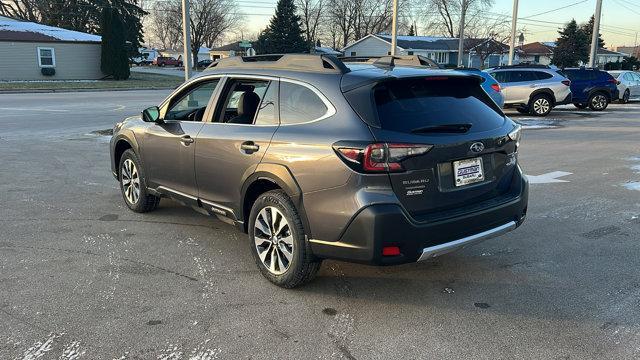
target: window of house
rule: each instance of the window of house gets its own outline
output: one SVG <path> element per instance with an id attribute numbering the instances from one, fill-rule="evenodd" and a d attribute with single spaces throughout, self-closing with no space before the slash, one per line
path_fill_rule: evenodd
<path id="1" fill-rule="evenodd" d="M 412 51 L 408 51 L 407 54 L 410 55 L 414 55 L 414 52 Z"/>
<path id="2" fill-rule="evenodd" d="M 307 87 L 302 85 L 288 82 L 281 82 L 280 89 L 280 120 L 282 124 L 292 124 L 308 122 L 321 118 L 327 113 L 328 109 L 326 105 L 314 91 Z"/>
<path id="3" fill-rule="evenodd" d="M 38 47 L 37 50 L 38 59 L 38 63 L 40 67 L 55 67 L 55 50 L 52 48 Z"/>
<path id="4" fill-rule="evenodd" d="M 350 54 L 352 55 L 350 56 L 356 56 L 356 52 L 354 51 L 353 50 Z"/>

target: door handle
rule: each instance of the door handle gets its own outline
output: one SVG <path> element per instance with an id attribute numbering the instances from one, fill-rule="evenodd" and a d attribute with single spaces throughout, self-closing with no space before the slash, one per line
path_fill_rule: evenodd
<path id="1" fill-rule="evenodd" d="M 180 140 L 181 141 L 183 145 L 187 146 L 194 142 L 195 140 L 188 135 L 185 135 L 181 137 Z"/>
<path id="2" fill-rule="evenodd" d="M 241 144 L 240 149 L 244 151 L 245 153 L 250 154 L 258 151 L 260 146 L 251 141 L 246 141 Z"/>

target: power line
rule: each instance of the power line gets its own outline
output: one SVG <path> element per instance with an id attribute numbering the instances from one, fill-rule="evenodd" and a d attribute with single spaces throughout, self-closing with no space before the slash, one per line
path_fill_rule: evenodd
<path id="1" fill-rule="evenodd" d="M 591 0 L 583 0 L 571 4 L 554 9 L 546 11 L 532 15 L 520 18 L 518 19 L 527 19 L 533 17 L 550 13 L 567 8 L 583 3 L 584 3 Z"/>

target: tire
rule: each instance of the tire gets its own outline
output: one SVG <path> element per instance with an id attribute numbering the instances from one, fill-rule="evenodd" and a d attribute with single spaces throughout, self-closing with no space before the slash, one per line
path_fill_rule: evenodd
<path id="1" fill-rule="evenodd" d="M 164 63 L 159 64 L 160 67 L 165 67 L 166 64 Z"/>
<path id="2" fill-rule="evenodd" d="M 588 105 L 587 104 L 579 103 L 575 103 L 573 104 L 576 108 L 581 109 L 586 109 Z"/>
<path id="3" fill-rule="evenodd" d="M 629 102 L 630 97 L 630 93 L 628 89 L 626 89 L 621 99 L 619 99 L 619 102 L 623 104 L 625 104 Z"/>
<path id="4" fill-rule="evenodd" d="M 604 93 L 600 92 L 596 92 L 589 97 L 588 101 L 588 105 L 591 110 L 596 111 L 601 111 L 606 109 L 609 103 L 609 98 Z"/>
<path id="5" fill-rule="evenodd" d="M 532 97 L 529 103 L 530 114 L 536 116 L 546 116 L 550 113 L 553 108 L 553 102 L 550 96 L 545 94 L 537 94 Z"/>
<path id="6" fill-rule="evenodd" d="M 303 225 L 296 209 L 288 195 L 283 190 L 273 190 L 260 195 L 253 205 L 250 214 L 248 231 L 251 251 L 258 267 L 263 276 L 276 285 L 285 288 L 293 288 L 303 284 L 313 279 L 320 268 L 321 261 L 314 257 L 306 240 Z M 281 225 L 284 219 L 285 224 Z M 270 235 L 276 232 L 275 236 Z"/>
<path id="7" fill-rule="evenodd" d="M 154 210 L 158 205 L 160 201 L 159 197 L 149 194 L 146 185 L 146 178 L 140 160 L 132 149 L 128 149 L 123 154 L 119 163 L 119 180 L 121 192 L 126 205 L 135 212 L 142 213 Z"/>
<path id="8" fill-rule="evenodd" d="M 527 107 L 517 107 L 516 110 L 517 111 L 522 114 L 528 114 L 529 112 L 529 108 Z"/>

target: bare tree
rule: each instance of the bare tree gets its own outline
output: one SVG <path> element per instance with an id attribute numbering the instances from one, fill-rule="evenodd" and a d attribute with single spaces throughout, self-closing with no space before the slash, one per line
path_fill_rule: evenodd
<path id="1" fill-rule="evenodd" d="M 427 0 L 422 10 L 425 17 L 426 30 L 430 32 L 450 37 L 457 37 L 458 35 L 460 16 L 465 11 L 465 35 L 469 37 L 476 37 L 476 33 L 488 28 L 487 27 L 487 21 L 492 22 L 493 20 L 486 16 L 486 12 L 493 4 L 495 0 L 467 0 L 463 9 L 463 0 Z"/>
<path id="2" fill-rule="evenodd" d="M 158 47 L 165 49 L 174 48 L 178 47 L 181 43 L 181 26 L 178 28 L 174 27 L 176 21 L 172 18 L 176 16 L 173 4 L 169 4 L 165 2 L 156 2 L 150 11 L 151 15 L 148 20 L 150 37 L 152 42 Z"/>
<path id="3" fill-rule="evenodd" d="M 317 39 L 319 34 L 322 14 L 324 9 L 323 4 L 323 0 L 296 0 L 296 4 L 302 21 L 302 27 L 305 33 L 305 40 L 310 44 L 314 44 Z"/>
<path id="4" fill-rule="evenodd" d="M 238 26 L 242 18 L 241 14 L 237 12 L 236 6 L 233 0 L 190 0 L 190 10 L 191 50 L 195 66 L 197 62 L 199 50 L 203 46 L 211 47 L 227 33 L 231 31 Z M 153 27 L 154 35 L 158 38 L 166 38 L 168 43 L 175 42 L 175 45 L 182 45 L 181 31 L 182 27 L 181 4 L 181 0 L 171 0 L 166 2 L 159 15 L 161 15 L 158 19 L 154 19 L 154 23 L 156 23 Z M 168 30 L 166 36 L 162 37 L 163 30 L 159 26 L 165 26 Z M 179 33 L 176 41 L 173 32 L 177 29 Z M 162 16 L 161 13 L 165 13 L 168 16 Z"/>

